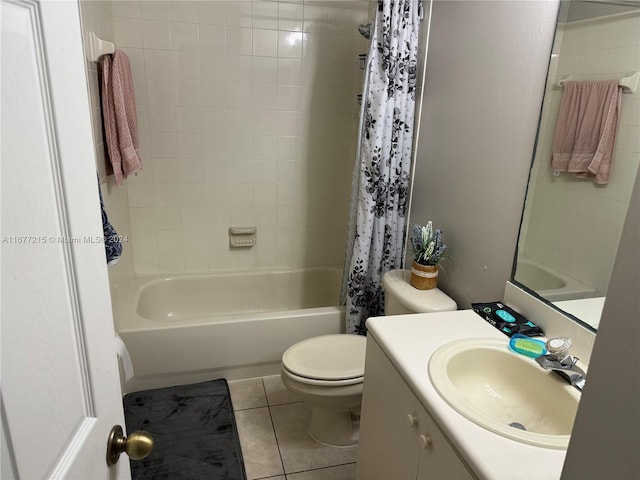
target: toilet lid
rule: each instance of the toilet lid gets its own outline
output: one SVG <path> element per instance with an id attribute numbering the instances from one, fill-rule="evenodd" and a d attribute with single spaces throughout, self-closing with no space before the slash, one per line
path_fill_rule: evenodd
<path id="1" fill-rule="evenodd" d="M 366 338 L 360 335 L 342 334 L 319 336 L 304 340 L 292 346 L 283 354 L 282 361 L 283 365 L 289 372 L 302 377 L 321 380 L 340 380 L 360 377 L 364 375 L 365 354 Z"/>

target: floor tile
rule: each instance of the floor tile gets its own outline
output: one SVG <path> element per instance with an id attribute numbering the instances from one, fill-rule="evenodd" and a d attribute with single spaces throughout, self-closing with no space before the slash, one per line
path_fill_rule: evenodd
<path id="1" fill-rule="evenodd" d="M 268 407 L 236 411 L 235 416 L 248 480 L 260 479 L 280 475 L 284 473 Z"/>
<path id="2" fill-rule="evenodd" d="M 263 383 L 261 378 L 254 378 L 252 379 L 230 381 L 229 384 L 230 392 L 233 405 L 234 411 L 267 406 L 267 402 Z"/>
<path id="3" fill-rule="evenodd" d="M 356 463 L 350 463 L 350 464 L 334 466 L 326 468 L 312 470 L 291 474 L 287 474 L 287 480 L 355 480 L 356 472 Z"/>
<path id="4" fill-rule="evenodd" d="M 280 476 L 270 477 L 266 477 L 262 479 L 258 479 L 261 480 L 286 480 L 286 477 L 283 475 L 278 475 Z"/>
<path id="5" fill-rule="evenodd" d="M 310 423 L 311 412 L 305 403 L 290 403 L 292 404 L 274 406 L 270 407 L 271 414 L 285 473 L 287 474 L 325 467 L 356 462 L 357 452 L 357 447 L 339 448 L 328 447 L 320 444 L 311 437 L 308 431 Z"/>
<path id="6" fill-rule="evenodd" d="M 298 402 L 303 401 L 300 397 L 294 393 L 290 392 L 283 383 L 280 375 L 263 377 L 264 385 L 269 405 L 277 405 Z"/>

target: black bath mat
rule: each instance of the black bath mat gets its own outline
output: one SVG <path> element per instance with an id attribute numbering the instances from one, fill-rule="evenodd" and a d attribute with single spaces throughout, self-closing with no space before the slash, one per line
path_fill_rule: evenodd
<path id="1" fill-rule="evenodd" d="M 123 400 L 127 433 L 144 429 L 154 437 L 154 446 L 150 455 L 143 460 L 131 461 L 132 480 L 180 480 L 247 480 L 228 386 L 225 378 L 201 383 L 135 392 L 126 395 Z"/>

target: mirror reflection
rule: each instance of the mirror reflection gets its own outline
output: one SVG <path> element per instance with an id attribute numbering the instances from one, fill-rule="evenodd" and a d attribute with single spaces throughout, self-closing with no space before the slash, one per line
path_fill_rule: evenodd
<path id="1" fill-rule="evenodd" d="M 640 85 L 635 85 L 640 67 L 640 1 L 574 1 L 562 1 L 550 64 L 538 136 L 525 204 L 514 271 L 514 280 L 560 309 L 572 315 L 594 329 L 598 326 L 617 248 L 640 158 Z M 561 106 L 561 98 L 568 81 L 606 80 L 617 79 L 626 86 L 621 98 L 608 183 L 599 185 L 593 178 L 582 178 L 571 172 L 554 172 L 551 162 L 556 126 Z"/>

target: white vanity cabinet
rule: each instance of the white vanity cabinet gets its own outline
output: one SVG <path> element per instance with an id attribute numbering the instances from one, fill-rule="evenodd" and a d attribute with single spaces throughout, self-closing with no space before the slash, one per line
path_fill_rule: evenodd
<path id="1" fill-rule="evenodd" d="M 475 478 L 459 457 L 435 422 L 415 396 L 376 341 L 369 335 L 367 343 L 365 374 L 356 480 L 443 480 L 447 479 L 464 480 Z M 427 365 L 424 365 L 424 376 L 428 375 Z"/>

